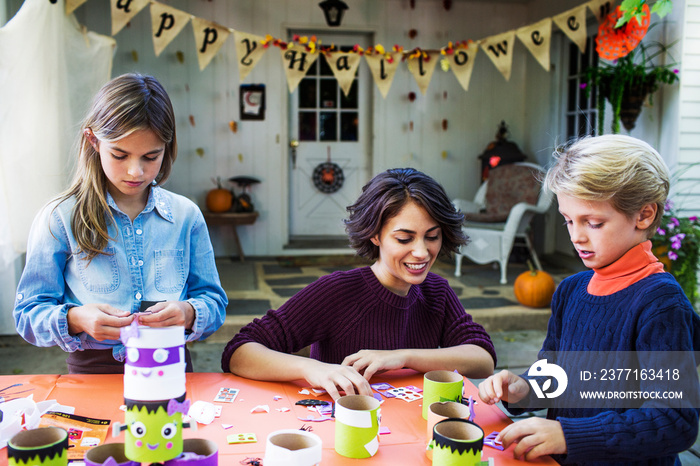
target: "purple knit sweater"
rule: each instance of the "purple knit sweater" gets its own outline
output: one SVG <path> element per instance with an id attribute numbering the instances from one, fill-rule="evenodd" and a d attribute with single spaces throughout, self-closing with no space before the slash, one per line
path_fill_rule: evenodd
<path id="1" fill-rule="evenodd" d="M 222 370 L 228 373 L 230 357 L 238 347 L 247 342 L 256 342 L 276 351 L 292 354 L 311 344 L 310 357 L 324 362 L 340 364 L 346 356 L 363 349 L 387 350 L 409 348 L 433 348 L 472 344 L 482 347 L 496 360 L 495 351 L 489 336 L 481 325 L 472 320 L 445 279 L 430 272 L 422 284 L 411 286 L 407 296 L 403 297 L 391 292 L 382 285 L 368 266 L 324 276 L 302 289 L 277 310 L 270 310 L 265 316 L 246 325 L 227 345 L 222 356 Z"/>

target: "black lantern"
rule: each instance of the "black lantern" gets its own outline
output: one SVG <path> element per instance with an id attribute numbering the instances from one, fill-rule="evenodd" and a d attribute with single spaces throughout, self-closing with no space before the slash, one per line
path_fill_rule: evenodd
<path id="1" fill-rule="evenodd" d="M 505 122 L 501 121 L 495 136 L 496 140 L 491 142 L 487 147 L 482 154 L 477 157 L 481 160 L 481 180 L 483 181 L 488 178 L 489 169 L 502 165 L 525 161 L 526 155 L 522 153 L 516 144 L 507 140 L 508 129 Z"/>
<path id="2" fill-rule="evenodd" d="M 343 17 L 344 11 L 349 8 L 346 3 L 340 0 L 325 0 L 318 4 L 323 10 L 325 18 L 327 25 L 333 27 L 340 26 Z"/>

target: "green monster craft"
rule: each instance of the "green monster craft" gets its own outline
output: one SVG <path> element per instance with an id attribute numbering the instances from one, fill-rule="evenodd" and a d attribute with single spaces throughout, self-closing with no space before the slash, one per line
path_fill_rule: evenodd
<path id="1" fill-rule="evenodd" d="M 478 466 L 482 464 L 481 459 L 484 437 L 484 432 L 478 425 L 468 420 L 451 418 L 438 422 L 433 429 L 433 441 L 430 446 L 433 450 L 433 466 Z"/>
<path id="2" fill-rule="evenodd" d="M 68 436 L 65 430 L 55 427 L 45 427 L 23 431 L 15 435 L 9 442 L 7 446 L 8 454 L 8 466 L 66 466 L 68 462 L 67 452 L 68 448 Z"/>

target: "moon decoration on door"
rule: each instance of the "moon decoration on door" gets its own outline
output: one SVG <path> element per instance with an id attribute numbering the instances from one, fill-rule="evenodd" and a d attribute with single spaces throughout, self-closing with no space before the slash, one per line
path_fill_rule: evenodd
<path id="1" fill-rule="evenodd" d="M 316 166 L 313 172 L 312 178 L 316 188 L 323 193 L 330 194 L 337 192 L 342 187 L 344 180 L 344 176 L 342 168 L 331 161 L 330 151 L 330 147 L 328 147 L 328 157 L 327 161 Z"/>

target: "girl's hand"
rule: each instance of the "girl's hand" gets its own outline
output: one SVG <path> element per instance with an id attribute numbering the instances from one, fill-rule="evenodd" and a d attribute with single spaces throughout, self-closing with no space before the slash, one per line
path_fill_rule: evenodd
<path id="1" fill-rule="evenodd" d="M 524 398 L 529 392 L 530 388 L 527 382 L 522 378 L 506 370 L 500 372 L 489 377 L 479 384 L 479 395 L 480 399 L 491 406 L 501 400 L 511 403 L 516 403 Z"/>
<path id="2" fill-rule="evenodd" d="M 152 327 L 184 326 L 187 329 L 191 329 L 194 323 L 195 315 L 195 310 L 189 302 L 185 301 L 170 301 L 166 302 L 159 302 L 150 307 L 144 312 L 138 314 L 138 320 L 140 324 Z"/>
<path id="3" fill-rule="evenodd" d="M 563 454 L 567 453 L 567 447 L 563 431 L 561 425 L 558 421 L 539 418 L 531 418 L 515 422 L 503 429 L 495 440 L 503 442 L 504 448 L 508 448 L 511 444 L 516 443 L 517 445 L 513 453 L 514 458 L 529 461 L 544 455 L 559 454 Z"/>
<path id="4" fill-rule="evenodd" d="M 108 340 L 118 340 L 120 337 L 120 329 L 131 324 L 134 318 L 128 311 L 123 311 L 106 304 L 86 304 L 86 305 L 70 308 L 67 313 L 67 318 L 70 335 L 76 335 L 83 331 L 99 341 Z"/>
<path id="5" fill-rule="evenodd" d="M 323 388 L 336 401 L 341 395 L 341 391 L 348 395 L 358 394 L 363 395 L 373 396 L 372 390 L 367 380 L 359 373 L 354 369 L 345 365 L 330 364 L 308 359 L 308 365 L 304 370 L 304 378 L 312 387 Z"/>
<path id="6" fill-rule="evenodd" d="M 403 369 L 406 365 L 406 352 L 403 350 L 363 350 L 350 355 L 345 358 L 342 363 L 343 366 L 350 366 L 363 376 L 368 382 L 372 376 L 381 371 L 397 369 Z"/>

